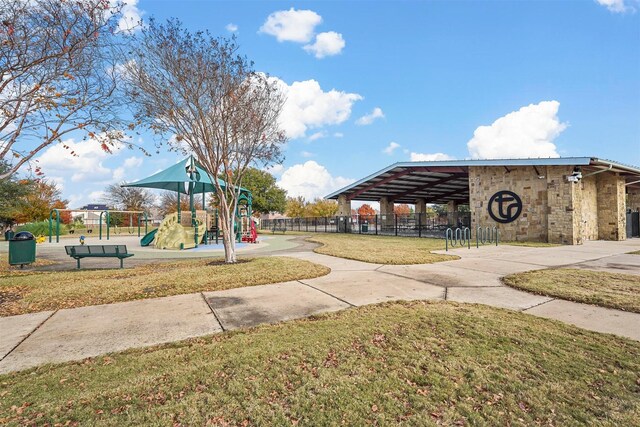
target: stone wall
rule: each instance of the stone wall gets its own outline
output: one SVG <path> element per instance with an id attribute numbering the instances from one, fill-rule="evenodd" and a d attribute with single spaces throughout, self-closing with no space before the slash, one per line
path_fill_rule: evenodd
<path id="1" fill-rule="evenodd" d="M 568 182 L 567 177 L 573 173 L 573 166 L 558 166 L 538 167 L 537 171 L 531 166 L 524 167 L 469 167 L 470 200 L 472 211 L 472 227 L 483 226 L 498 226 L 503 240 L 537 241 L 566 244 L 580 244 L 585 240 L 603 239 L 608 240 L 625 240 L 625 219 L 624 179 L 615 173 L 605 172 L 590 176 L 586 176 L 578 183 Z M 523 205 L 522 213 L 515 221 L 508 223 L 499 223 L 490 217 L 488 210 L 489 199 L 496 193 L 503 190 L 513 191 L 521 198 Z M 640 189 L 629 195 L 630 203 L 640 209 Z"/>
<path id="2" fill-rule="evenodd" d="M 598 238 L 605 240 L 625 240 L 626 236 L 625 188 L 625 179 L 617 174 L 607 172 L 596 175 L 598 219 Z"/>
<path id="3" fill-rule="evenodd" d="M 581 183 L 582 197 L 582 235 L 585 240 L 598 240 L 598 219 L 597 196 L 596 176 L 589 176 L 582 179 Z"/>
<path id="4" fill-rule="evenodd" d="M 573 174 L 573 166 L 551 166 L 547 168 L 546 182 L 547 192 L 548 216 L 547 226 L 548 228 L 548 237 L 547 241 L 550 243 L 573 244 L 582 244 L 582 239 L 581 215 L 582 211 L 582 194 L 580 185 L 576 183 L 567 182 L 566 176 Z"/>
<path id="5" fill-rule="evenodd" d="M 501 239 L 506 240 L 539 241 L 547 241 L 547 220 L 548 216 L 547 185 L 546 179 L 540 178 L 532 166 L 525 167 L 511 167 L 507 169 L 503 167 L 469 167 L 470 205 L 472 212 L 472 228 L 474 229 L 478 226 L 499 226 Z M 492 195 L 501 190 L 507 190 L 515 193 L 521 198 L 523 205 L 522 213 L 515 221 L 507 224 L 498 223 L 491 218 L 488 211 L 488 202 Z M 542 175 L 546 174 L 546 167 L 538 167 L 538 171 Z"/>

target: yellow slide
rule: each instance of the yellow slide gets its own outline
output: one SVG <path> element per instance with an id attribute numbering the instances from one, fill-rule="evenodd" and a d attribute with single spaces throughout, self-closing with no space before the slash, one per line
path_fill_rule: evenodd
<path id="1" fill-rule="evenodd" d="M 185 227 L 178 222 L 178 217 L 177 212 L 165 217 L 159 227 L 156 235 L 155 246 L 158 249 L 189 249 L 196 247 L 195 238 L 195 227 Z M 203 225 L 203 221 L 196 219 L 198 227 L 198 244 L 202 243 L 206 231 Z"/>

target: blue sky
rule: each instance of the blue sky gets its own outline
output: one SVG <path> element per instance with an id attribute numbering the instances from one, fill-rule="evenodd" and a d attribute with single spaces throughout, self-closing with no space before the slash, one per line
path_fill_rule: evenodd
<path id="1" fill-rule="evenodd" d="M 178 17 L 191 30 L 206 29 L 220 37 L 236 33 L 242 52 L 255 62 L 256 68 L 280 79 L 288 98 L 282 123 L 290 137 L 284 164 L 271 170 L 291 196 L 319 197 L 394 162 L 422 159 L 510 157 L 597 156 L 640 166 L 640 3 L 635 0 L 517 1 L 355 1 L 289 2 L 128 0 L 128 15 L 159 18 Z M 81 157 L 69 160 L 64 150 L 52 148 L 40 157 L 44 173 L 59 182 L 72 207 L 99 200 L 101 191 L 111 182 L 140 179 L 180 159 L 175 153 L 163 152 L 150 158 L 132 150 L 121 150 L 111 157 L 99 152 L 90 144 L 77 147 Z M 153 138 L 142 134 L 143 145 L 153 148 Z"/>

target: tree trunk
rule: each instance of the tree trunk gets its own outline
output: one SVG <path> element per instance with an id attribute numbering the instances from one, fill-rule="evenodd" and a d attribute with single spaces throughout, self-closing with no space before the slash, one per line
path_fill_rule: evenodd
<path id="1" fill-rule="evenodd" d="M 221 210 L 222 215 L 222 219 L 223 243 L 225 254 L 225 263 L 235 263 L 237 259 L 235 251 L 235 237 L 233 223 L 233 216 L 229 217 L 227 210 Z"/>

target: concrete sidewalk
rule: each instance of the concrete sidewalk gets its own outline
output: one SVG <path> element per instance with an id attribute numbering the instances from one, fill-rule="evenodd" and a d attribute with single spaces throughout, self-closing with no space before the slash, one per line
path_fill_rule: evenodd
<path id="1" fill-rule="evenodd" d="M 499 278 L 507 274 L 556 266 L 568 266 L 598 270 L 640 274 L 640 256 L 624 254 L 640 248 L 640 241 L 621 242 L 589 242 L 584 245 L 547 248 L 535 248 L 507 246 L 458 249 L 449 252 L 460 256 L 461 260 L 425 265 L 377 265 L 316 254 L 307 248 L 278 254 L 304 259 L 328 266 L 332 271 L 328 276 L 299 281 L 120 303 L 0 318 L 0 374 L 48 363 L 77 360 L 126 349 L 164 343 L 266 323 L 274 323 L 352 307 L 392 300 L 438 299 L 483 304 L 520 311 L 573 324 L 583 328 L 640 340 L 640 314 L 608 309 L 534 295 L 504 286 Z"/>

